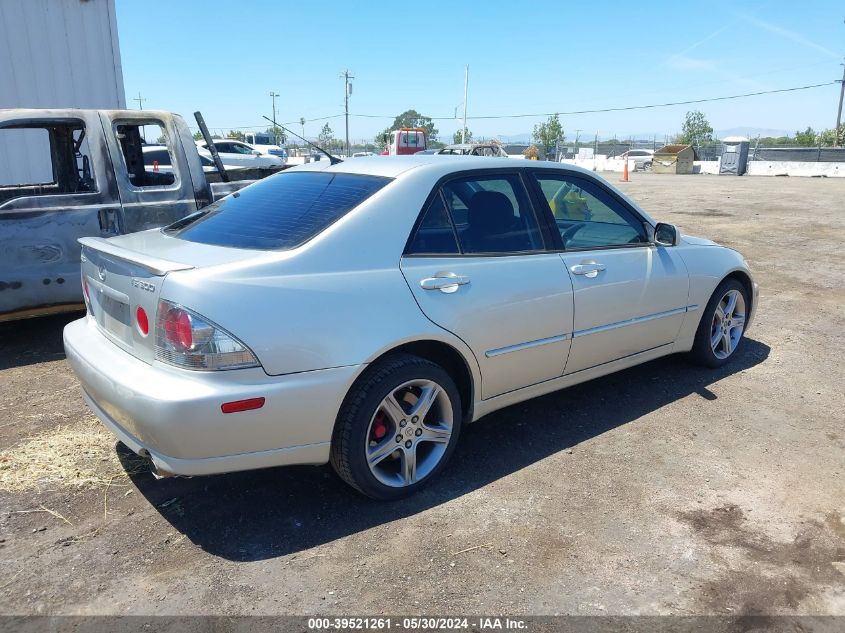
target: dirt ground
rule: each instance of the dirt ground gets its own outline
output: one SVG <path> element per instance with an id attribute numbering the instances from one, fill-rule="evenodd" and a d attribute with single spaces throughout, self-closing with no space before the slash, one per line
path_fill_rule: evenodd
<path id="1" fill-rule="evenodd" d="M 363 498 L 342 484 L 328 466 L 276 469 L 204 478 L 156 480 L 130 456 L 119 454 L 86 408 L 62 350 L 61 329 L 74 315 L 0 325 L 0 512 L 0 614 L 424 614 L 499 613 L 546 614 L 845 614 L 845 343 L 845 179 L 636 175 L 622 187 L 659 219 L 679 224 L 685 233 L 710 237 L 745 253 L 761 286 L 761 301 L 753 328 L 734 362 L 715 372 L 692 366 L 680 357 L 667 358 L 503 410 L 466 429 L 448 471 L 421 495 L 386 505 Z"/>

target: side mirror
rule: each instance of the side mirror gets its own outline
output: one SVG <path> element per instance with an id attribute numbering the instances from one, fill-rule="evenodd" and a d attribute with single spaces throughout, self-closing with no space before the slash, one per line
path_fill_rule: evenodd
<path id="1" fill-rule="evenodd" d="M 662 223 L 658 223 L 655 228 L 654 237 L 655 243 L 661 246 L 677 246 L 680 242 L 680 233 L 676 226 L 672 224 Z"/>
<path id="2" fill-rule="evenodd" d="M 251 152 L 254 155 L 259 156 L 261 155 L 261 151 L 256 149 Z"/>

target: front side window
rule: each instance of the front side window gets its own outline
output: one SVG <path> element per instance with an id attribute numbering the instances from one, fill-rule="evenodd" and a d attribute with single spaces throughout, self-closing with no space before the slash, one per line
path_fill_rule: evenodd
<path id="1" fill-rule="evenodd" d="M 189 241 L 235 248 L 273 250 L 283 250 L 297 247 L 320 233 L 390 182 L 390 178 L 345 173 L 294 172 L 280 174 L 262 180 L 214 203 L 194 215 L 179 221 L 164 230 L 170 235 Z"/>
<path id="2" fill-rule="evenodd" d="M 643 224 L 618 200 L 608 192 L 586 179 L 562 174 L 537 174 L 536 178 L 545 199 L 551 211 L 563 242 L 564 248 L 570 250 L 633 245 L 649 243 Z"/>
<path id="3" fill-rule="evenodd" d="M 246 155 L 253 153 L 253 149 L 246 145 L 241 144 L 237 143 L 233 143 L 232 146 L 235 153 Z"/>
<path id="4" fill-rule="evenodd" d="M 91 154 L 83 121 L 59 121 L 0 128 L 0 204 L 11 199 L 25 197 L 75 193 L 93 193 L 98 191 L 91 162 Z"/>
<path id="5" fill-rule="evenodd" d="M 446 206 L 453 220 L 463 253 L 500 254 L 538 251 L 544 247 L 537 221 L 520 178 L 515 174 L 498 176 L 481 176 L 462 178 L 450 181 L 441 188 Z"/>

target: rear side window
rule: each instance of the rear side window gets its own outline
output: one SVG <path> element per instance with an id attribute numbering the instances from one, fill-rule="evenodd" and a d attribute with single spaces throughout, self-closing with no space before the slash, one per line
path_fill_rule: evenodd
<path id="1" fill-rule="evenodd" d="M 460 254 L 452 223 L 442 197 L 438 192 L 425 212 L 412 241 L 406 250 L 406 254 Z"/>
<path id="2" fill-rule="evenodd" d="M 190 241 L 235 248 L 274 250 L 283 250 L 297 247 L 321 232 L 390 182 L 391 178 L 339 173 L 283 173 L 265 179 L 214 203 L 196 215 L 194 220 L 186 225 L 183 219 L 165 230 L 175 236 Z"/>

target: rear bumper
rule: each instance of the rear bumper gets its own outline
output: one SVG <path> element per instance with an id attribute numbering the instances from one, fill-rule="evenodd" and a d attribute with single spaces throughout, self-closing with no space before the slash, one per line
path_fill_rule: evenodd
<path id="1" fill-rule="evenodd" d="M 200 475 L 292 464 L 319 464 L 328 461 L 331 436 L 338 408 L 361 367 L 355 366 L 269 377 L 260 369 L 207 372 L 186 371 L 156 362 L 150 365 L 131 356 L 105 338 L 88 317 L 71 323 L 64 330 L 65 349 L 69 363 L 80 380 L 86 401 L 105 426 L 135 452 L 149 455 L 159 470 L 182 475 Z M 261 409 L 223 415 L 222 403 L 263 396 L 267 400 Z"/>

